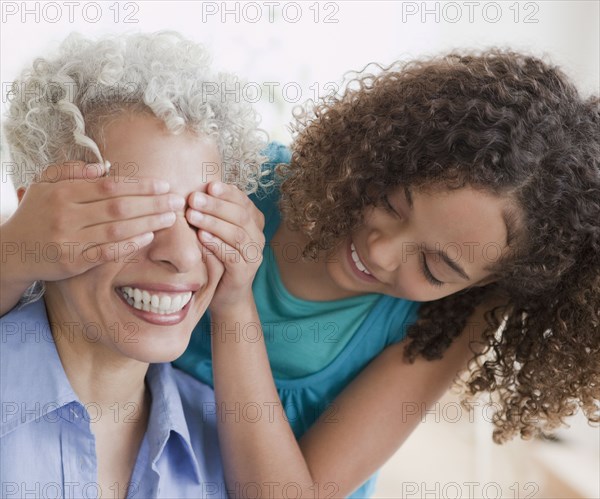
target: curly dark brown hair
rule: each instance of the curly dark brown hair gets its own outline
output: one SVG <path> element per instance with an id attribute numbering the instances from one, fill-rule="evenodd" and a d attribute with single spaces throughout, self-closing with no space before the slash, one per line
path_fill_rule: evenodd
<path id="1" fill-rule="evenodd" d="M 492 266 L 496 280 L 487 286 L 475 287 L 421 305 L 418 320 L 406 331 L 410 342 L 405 354 L 411 362 L 419 355 L 430 360 L 439 358 L 464 328 L 475 307 L 493 294 L 506 297 L 505 305 L 485 312 L 484 351 L 474 352 L 469 379 L 464 381 L 464 403 L 482 392 L 491 392 L 497 408 L 494 418 L 494 441 L 501 444 L 520 433 L 522 439 L 552 431 L 580 407 L 590 422 L 600 422 L 600 143 L 600 104 L 597 96 L 582 98 L 567 76 L 557 67 L 538 58 L 497 48 L 395 63 L 376 75 L 360 72 L 349 83 L 343 95 L 330 96 L 295 119 L 291 164 L 276 167 L 282 177 L 280 209 L 291 229 L 300 230 L 309 238 L 303 256 L 313 259 L 360 225 L 365 207 L 381 204 L 386 193 L 395 186 L 460 188 L 467 185 L 513 199 L 518 214 L 512 249 Z"/>

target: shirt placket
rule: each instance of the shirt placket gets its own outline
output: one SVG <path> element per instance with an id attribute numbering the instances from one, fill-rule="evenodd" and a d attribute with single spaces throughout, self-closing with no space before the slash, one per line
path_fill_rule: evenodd
<path id="1" fill-rule="evenodd" d="M 79 402 L 73 402 L 61 408 L 61 416 L 65 427 L 61 434 L 61 446 L 63 469 L 63 495 L 64 499 L 87 498 L 94 498 L 100 495 L 99 485 L 97 481 L 97 464 L 95 448 L 95 438 L 91 430 L 89 416 L 87 411 Z M 104 491 L 105 497 L 108 491 Z"/>

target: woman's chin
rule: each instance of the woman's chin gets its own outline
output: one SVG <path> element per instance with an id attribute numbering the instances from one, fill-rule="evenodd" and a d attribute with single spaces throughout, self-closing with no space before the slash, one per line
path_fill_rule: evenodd
<path id="1" fill-rule="evenodd" d="M 182 355 L 189 343 L 190 335 L 188 334 L 183 337 L 178 337 L 181 333 L 181 328 L 177 334 L 171 334 L 162 338 L 157 338 L 156 335 L 148 331 L 140 331 L 139 337 L 128 342 L 124 341 L 115 345 L 120 354 L 126 357 L 145 363 L 155 363 L 172 362 Z"/>

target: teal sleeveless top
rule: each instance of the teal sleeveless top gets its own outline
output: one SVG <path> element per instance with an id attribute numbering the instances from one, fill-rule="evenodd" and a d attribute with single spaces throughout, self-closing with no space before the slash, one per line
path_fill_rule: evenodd
<path id="1" fill-rule="evenodd" d="M 409 325 L 416 321 L 420 303 L 378 294 L 368 294 L 334 301 L 311 301 L 299 299 L 288 292 L 282 282 L 270 242 L 281 221 L 278 208 L 279 188 L 275 185 L 266 192 L 249 196 L 265 216 L 265 232 L 266 243 L 262 262 L 253 284 L 254 296 L 261 322 L 270 363 L 278 393 L 295 436 L 299 438 L 331 404 L 336 397 L 360 372 L 367 364 L 389 345 L 403 340 Z M 190 344 L 184 354 L 173 364 L 205 383 L 213 386 L 211 355 L 210 318 L 208 310 L 192 333 Z M 290 162 L 290 152 L 284 145 L 273 143 L 266 149 L 269 160 L 264 166 L 274 181 L 273 170 L 276 164 Z M 370 497 L 375 489 L 375 474 L 349 497 Z M 283 249 L 286 258 L 300 258 L 298 248 Z M 239 334 L 256 337 L 256 331 L 242 329 Z M 334 406 L 330 408 L 329 417 L 335 420 Z"/>

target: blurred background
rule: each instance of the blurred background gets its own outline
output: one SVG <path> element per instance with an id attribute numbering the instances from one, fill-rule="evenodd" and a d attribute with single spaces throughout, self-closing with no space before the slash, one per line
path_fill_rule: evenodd
<path id="1" fill-rule="evenodd" d="M 273 139 L 288 143 L 292 140 L 288 126 L 295 107 L 338 88 L 346 71 L 357 71 L 374 62 L 386 65 L 393 61 L 437 54 L 456 49 L 481 49 L 493 46 L 524 51 L 545 58 L 561 66 L 585 95 L 600 93 L 600 2 L 596 0 L 482 1 L 406 1 L 210 2 L 204 1 L 2 2 L 1 60 L 2 114 L 6 110 L 8 85 L 33 58 L 50 52 L 69 32 L 76 31 L 89 35 L 173 29 L 209 47 L 216 67 L 239 74 L 244 80 L 237 92 L 243 98 L 254 102 L 262 117 L 262 126 Z M 555 441 L 516 441 L 500 446 L 492 444 L 490 418 L 483 404 L 471 414 L 459 407 L 456 394 L 448 393 L 380 473 L 377 497 L 517 498 L 600 497 L 600 429 L 590 427 L 582 416 L 572 418 L 570 430 L 560 430 Z M 16 196 L 3 167 L 8 158 L 3 146 L 0 217 L 5 220 L 16 208 Z"/>

